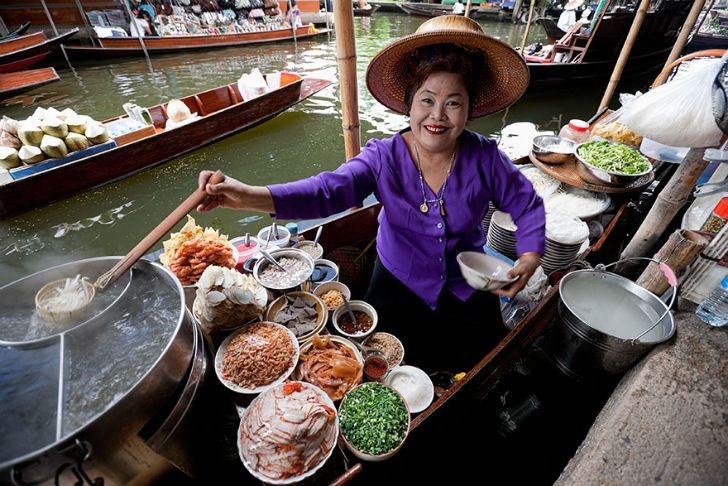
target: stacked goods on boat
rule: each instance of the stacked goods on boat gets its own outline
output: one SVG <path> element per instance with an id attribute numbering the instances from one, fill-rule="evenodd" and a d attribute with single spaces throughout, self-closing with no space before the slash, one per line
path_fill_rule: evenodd
<path id="1" fill-rule="evenodd" d="M 105 126 L 87 115 L 81 115 L 69 108 L 60 111 L 52 107 L 47 109 L 40 107 L 26 120 L 18 121 L 4 116 L 0 122 L 0 167 L 10 169 L 25 165 L 36 164 L 47 159 L 64 159 L 72 153 L 81 153 L 94 145 L 105 144 L 111 140 Z"/>

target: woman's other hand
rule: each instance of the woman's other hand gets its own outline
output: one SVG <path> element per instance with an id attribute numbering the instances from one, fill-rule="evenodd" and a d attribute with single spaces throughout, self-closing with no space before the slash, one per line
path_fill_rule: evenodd
<path id="1" fill-rule="evenodd" d="M 197 208 L 197 212 L 207 212 L 219 207 L 231 209 L 245 209 L 272 213 L 275 212 L 272 195 L 266 187 L 260 186 L 251 186 L 243 183 L 227 175 L 223 175 L 222 181 L 218 183 L 211 183 L 210 178 L 216 173 L 212 171 L 201 171 L 198 180 L 198 187 L 206 192 L 207 196 Z"/>
<path id="2" fill-rule="evenodd" d="M 528 281 L 540 264 L 540 254 L 533 252 L 527 252 L 519 256 L 518 264 L 508 272 L 508 278 L 519 276 L 518 280 L 509 285 L 493 291 L 497 295 L 505 297 L 512 298 L 521 290 L 525 287 Z"/>

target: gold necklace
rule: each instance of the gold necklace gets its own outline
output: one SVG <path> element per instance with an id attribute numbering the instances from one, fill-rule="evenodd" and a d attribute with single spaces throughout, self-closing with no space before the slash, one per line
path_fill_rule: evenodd
<path id="1" fill-rule="evenodd" d="M 424 180 L 416 140 L 413 139 L 414 146 L 418 170 L 420 180 L 423 199 L 423 203 L 419 207 L 420 211 L 424 214 L 429 211 L 429 203 L 433 203 L 438 202 L 440 207 L 440 213 L 443 219 L 446 215 L 444 208 L 444 194 L 445 188 L 453 167 L 457 150 L 457 146 L 453 151 L 445 181 L 443 183 L 438 194 L 436 194 L 436 199 L 429 200 L 427 199 L 424 185 Z"/>

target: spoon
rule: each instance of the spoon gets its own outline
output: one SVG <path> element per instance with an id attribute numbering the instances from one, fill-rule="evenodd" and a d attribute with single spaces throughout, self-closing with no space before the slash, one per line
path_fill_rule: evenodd
<path id="1" fill-rule="evenodd" d="M 314 250 L 316 248 L 322 232 L 322 226 L 319 226 L 317 232 L 313 241 L 313 246 Z"/>
<path id="2" fill-rule="evenodd" d="M 353 325 L 356 326 L 356 318 L 345 295 L 342 293 L 341 295 L 344 302 L 345 307 L 350 318 L 351 318 L 352 322 Z"/>
<path id="3" fill-rule="evenodd" d="M 108 271 L 98 277 L 93 284 L 85 277 L 81 279 L 83 289 L 77 306 L 70 312 L 76 314 L 87 308 L 94 298 L 96 289 L 102 290 L 109 285 L 113 283 L 124 274 L 142 257 L 151 249 L 153 245 L 171 231 L 176 224 L 186 215 L 196 208 L 208 196 L 204 188 L 198 188 L 160 223 L 125 256 Z M 50 319 L 57 317 L 52 310 L 43 307 L 43 296 L 52 295 L 47 292 L 56 292 L 66 285 L 66 278 L 46 284 L 36 295 L 36 306 L 43 316 L 48 315 Z M 217 171 L 209 179 L 208 184 L 216 184 L 224 181 L 224 176 L 221 171 Z M 63 313 L 68 314 L 69 310 Z"/>
<path id="4" fill-rule="evenodd" d="M 260 253 L 270 262 L 283 271 L 283 272 L 288 273 L 288 271 L 273 258 L 266 250 L 259 248 Z"/>

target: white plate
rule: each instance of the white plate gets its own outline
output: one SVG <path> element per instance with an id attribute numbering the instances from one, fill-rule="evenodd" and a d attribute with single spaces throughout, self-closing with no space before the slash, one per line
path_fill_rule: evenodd
<path id="1" fill-rule="evenodd" d="M 331 427 L 333 438 L 333 443 L 329 451 L 327 456 L 316 465 L 307 471 L 299 475 L 280 480 L 272 479 L 262 474 L 253 468 L 251 464 L 244 458 L 241 448 L 241 436 L 240 438 L 241 425 L 247 416 L 248 410 L 251 410 L 254 403 L 259 400 L 261 395 L 257 395 L 251 402 L 242 416 L 236 435 L 237 439 L 237 446 L 240 459 L 247 470 L 257 479 L 265 484 L 284 485 L 296 483 L 311 476 L 319 470 L 327 461 L 331 456 L 336 448 L 336 441 L 339 434 L 339 417 L 337 412 L 335 418 L 335 424 Z M 334 404 L 325 392 L 314 385 L 305 382 L 301 382 L 304 387 L 309 388 L 315 391 L 323 404 L 336 411 Z"/>
<path id="2" fill-rule="evenodd" d="M 291 375 L 297 364 L 300 352 L 297 339 L 293 333 L 286 327 L 280 324 L 271 322 L 263 321 L 280 328 L 284 330 L 288 333 L 294 348 L 294 353 L 291 362 L 282 375 L 268 385 L 259 386 L 255 388 L 246 388 L 236 384 L 223 376 L 223 357 L 225 349 L 234 338 L 249 326 L 257 323 L 247 324 L 229 335 L 221 344 L 217 350 L 215 357 L 215 371 L 218 378 L 224 386 L 233 391 L 243 394 L 258 394 L 276 386 L 284 381 Z"/>
<path id="3" fill-rule="evenodd" d="M 398 366 L 392 369 L 385 380 L 385 384 L 391 386 L 403 396 L 411 413 L 417 413 L 426 409 L 432 402 L 434 395 L 434 386 L 429 376 L 422 370 L 413 366 L 406 365 L 404 366 Z M 404 379 L 409 378 L 414 381 L 414 377 L 418 377 L 423 389 L 417 401 L 410 402 L 404 392 L 401 385 L 399 387 L 394 384 L 395 378 L 399 378 Z"/>

